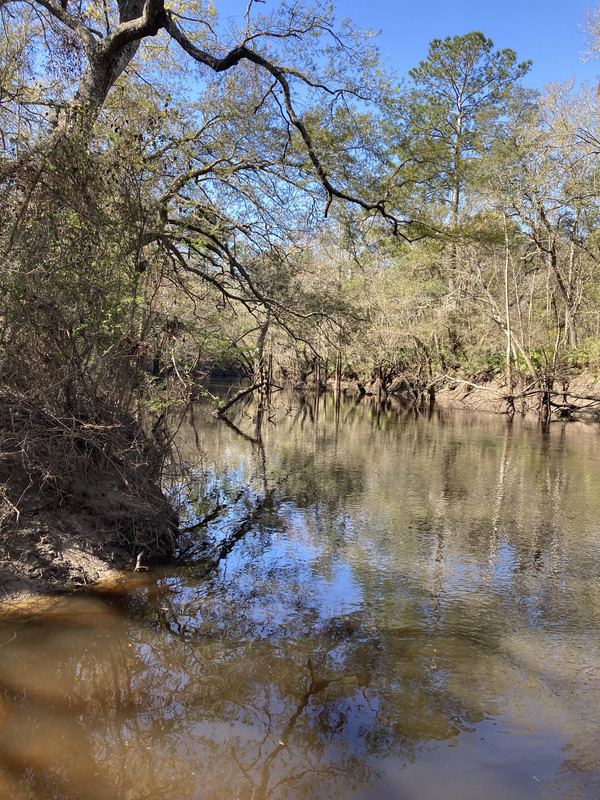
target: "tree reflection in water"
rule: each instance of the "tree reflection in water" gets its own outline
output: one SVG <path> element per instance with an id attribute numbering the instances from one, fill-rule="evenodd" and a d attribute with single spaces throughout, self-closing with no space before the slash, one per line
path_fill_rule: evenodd
<path id="1" fill-rule="evenodd" d="M 392 756 L 411 761 L 428 740 L 452 737 L 460 728 L 465 710 L 438 686 L 440 676 L 418 667 L 401 637 L 370 634 L 346 620 L 317 625 L 291 643 L 282 629 L 277 639 L 225 639 L 202 632 L 167 633 L 158 621 L 170 596 L 162 591 L 145 602 L 144 619 L 134 626 L 117 608 L 98 603 L 95 613 L 62 615 L 59 626 L 20 626 L 2 664 L 4 734 L 0 748 L 4 778 L 12 797 L 81 798 L 284 797 L 339 797 L 381 781 L 379 758 Z M 254 627 L 253 617 L 242 614 L 235 627 Z M 395 683 L 386 686 L 391 660 L 395 665 Z"/>
<path id="2" fill-rule="evenodd" d="M 262 424 L 247 409 L 235 423 L 252 431 L 247 438 L 209 419 L 202 431 L 203 444 L 215 454 L 215 464 L 205 469 L 210 502 L 190 492 L 189 528 L 201 536 L 188 563 L 151 575 L 146 586 L 125 599 L 77 598 L 66 603 L 61 614 L 0 630 L 0 795 L 18 800 L 244 798 L 280 800 L 409 797 L 413 800 L 535 798 L 600 797 L 597 724 L 600 718 L 596 688 L 600 651 L 596 638 L 600 601 L 593 567 L 599 553 L 594 524 L 600 510 L 600 471 L 582 449 L 498 422 L 453 424 L 445 417 L 430 420 L 386 407 L 341 406 L 338 413 L 324 401 L 289 405 L 278 425 Z M 198 435 L 183 425 L 181 451 L 192 464 Z M 572 487 L 584 488 L 574 505 Z"/>

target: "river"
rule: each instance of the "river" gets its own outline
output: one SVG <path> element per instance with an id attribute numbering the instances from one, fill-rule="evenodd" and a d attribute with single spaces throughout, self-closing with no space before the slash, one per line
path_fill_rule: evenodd
<path id="1" fill-rule="evenodd" d="M 176 430 L 177 462 L 169 480 L 169 494 L 180 504 L 185 535 L 180 564 L 150 570 L 125 597 L 73 596 L 47 614 L 0 627 L 0 797 L 33 800 L 144 800 L 301 800 L 598 800 L 600 788 L 600 429 L 562 421 L 542 427 L 535 421 L 445 412 L 421 413 L 395 405 L 346 400 L 337 411 L 332 398 L 282 395 L 264 416 L 259 434 L 251 405 L 230 414 L 239 431 L 215 419 L 200 405 L 189 411 Z"/>

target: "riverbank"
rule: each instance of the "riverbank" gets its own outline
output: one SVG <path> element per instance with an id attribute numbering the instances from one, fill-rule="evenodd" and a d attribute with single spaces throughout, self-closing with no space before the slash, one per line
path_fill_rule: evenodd
<path id="1" fill-rule="evenodd" d="M 470 379 L 462 376 L 458 373 L 426 378 L 412 375 L 396 375 L 383 382 L 379 377 L 368 376 L 362 379 L 354 375 L 341 381 L 341 390 L 352 395 L 365 396 L 381 402 L 390 397 L 396 397 L 408 403 L 433 404 L 448 410 L 468 410 L 496 414 L 532 414 L 549 419 L 566 418 L 592 422 L 600 422 L 600 378 L 589 370 L 552 379 L 545 377 L 534 380 L 515 375 L 511 389 L 503 376 Z M 327 389 L 335 392 L 334 383 L 329 381 Z"/>
<path id="2" fill-rule="evenodd" d="M 119 422 L 108 417 L 83 420 L 70 416 L 57 417 L 18 398 L 4 395 L 0 397 L 1 446 L 0 465 L 0 603 L 42 593 L 77 591 L 100 583 L 118 580 L 119 570 L 135 567 L 139 557 L 144 565 L 173 555 L 178 531 L 176 515 L 158 485 L 162 453 L 134 422 Z M 512 390 L 512 402 L 505 382 L 500 377 L 483 384 L 446 375 L 419 396 L 407 378 L 398 378 L 387 387 L 364 385 L 349 380 L 343 384 L 345 392 L 368 396 L 372 402 L 394 396 L 404 403 L 433 402 L 439 407 L 497 414 L 539 414 L 544 395 L 539 385 L 521 383 Z M 549 418 L 600 423 L 600 379 L 589 373 L 583 373 L 546 388 Z"/>
<path id="3" fill-rule="evenodd" d="M 495 414 L 536 414 L 550 418 L 575 419 L 583 421 L 600 422 L 600 378 L 589 372 L 581 373 L 550 382 L 518 380 L 510 391 L 505 379 L 498 378 L 481 384 L 459 378 L 445 377 L 435 389 L 435 402 L 441 407 L 449 409 L 466 409 Z"/>
<path id="4" fill-rule="evenodd" d="M 57 416 L 18 397 L 5 395 L 0 398 L 0 602 L 21 598 L 28 594 L 74 591 L 107 579 L 116 571 L 135 564 L 139 556 L 143 562 L 167 558 L 173 553 L 177 528 L 177 517 L 159 488 L 158 475 L 161 456 L 157 448 L 132 421 L 120 422 L 108 417 L 83 420 L 70 415 Z"/>

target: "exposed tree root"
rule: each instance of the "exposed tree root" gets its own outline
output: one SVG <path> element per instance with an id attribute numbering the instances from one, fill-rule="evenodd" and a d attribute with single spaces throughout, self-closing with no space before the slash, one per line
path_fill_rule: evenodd
<path id="1" fill-rule="evenodd" d="M 167 557 L 174 551 L 177 528 L 177 517 L 160 491 L 158 482 L 163 454 L 140 430 L 134 422 L 124 423 L 108 418 L 83 420 L 70 415 L 59 416 L 30 402 L 26 398 L 4 391 L 0 396 L 0 599 L 17 590 L 66 590 L 88 585 L 104 575 L 111 568 L 123 568 L 142 552 L 144 560 Z"/>

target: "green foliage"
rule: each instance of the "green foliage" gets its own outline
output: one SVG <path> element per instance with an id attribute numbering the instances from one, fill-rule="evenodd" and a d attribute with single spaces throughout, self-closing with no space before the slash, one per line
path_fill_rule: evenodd
<path id="1" fill-rule="evenodd" d="M 565 364 L 572 368 L 579 369 L 583 368 L 590 369 L 596 376 L 600 371 L 600 340 L 595 336 L 588 337 L 581 342 L 578 347 L 566 350 L 563 357 Z"/>
<path id="2" fill-rule="evenodd" d="M 409 73 L 414 84 L 407 91 L 399 110 L 402 118 L 398 136 L 398 157 L 404 161 L 408 157 L 414 164 L 414 194 L 421 197 L 422 205 L 440 209 L 442 219 L 448 209 L 450 213 L 449 222 L 454 228 L 458 224 L 462 195 L 469 182 L 474 165 L 495 137 L 500 122 L 507 113 L 518 82 L 531 66 L 531 62 L 518 63 L 513 50 L 494 51 L 492 41 L 476 31 L 464 35 L 431 42 L 428 57 Z"/>
<path id="3" fill-rule="evenodd" d="M 477 31 L 432 42 L 427 56 L 410 74 L 411 84 L 400 88 L 381 68 L 371 37 L 334 18 L 333 9 L 283 5 L 271 11 L 251 3 L 241 28 L 223 26 L 213 5 L 184 2 L 181 15 L 164 14 L 129 41 L 120 12 L 140 24 L 135 3 L 69 4 L 69 25 L 56 5 L 32 1 L 0 4 L 7 39 L 0 43 L 0 119 L 4 133 L 0 158 L 1 348 L 2 380 L 14 387 L 80 413 L 105 403 L 127 412 L 177 384 L 184 391 L 197 377 L 215 369 L 254 372 L 255 362 L 268 356 L 288 365 L 295 359 L 306 373 L 339 358 L 364 372 L 441 372 L 458 369 L 471 376 L 502 372 L 510 327 L 513 365 L 525 372 L 592 358 L 600 279 L 598 272 L 597 110 L 588 91 L 575 96 L 570 87 L 553 87 L 536 99 L 518 83 L 530 66 Z"/>

